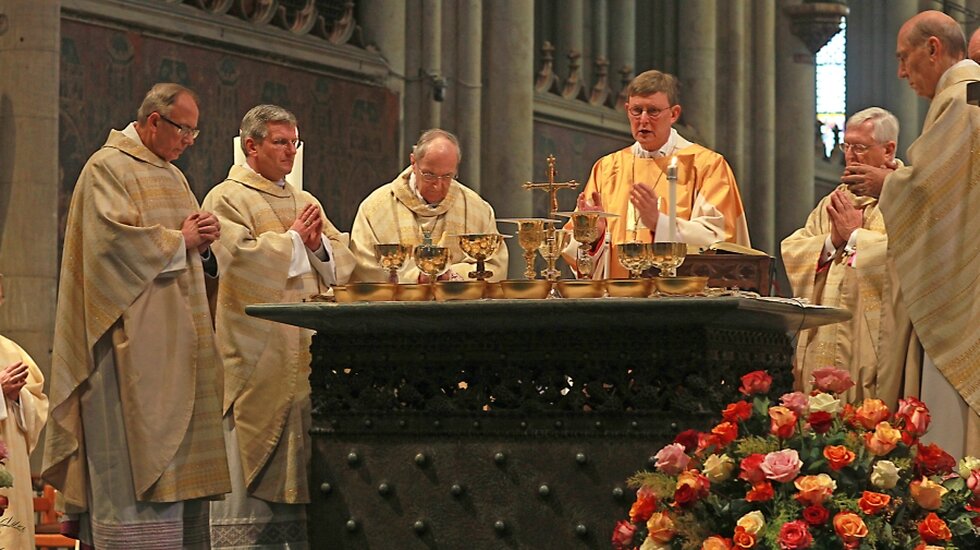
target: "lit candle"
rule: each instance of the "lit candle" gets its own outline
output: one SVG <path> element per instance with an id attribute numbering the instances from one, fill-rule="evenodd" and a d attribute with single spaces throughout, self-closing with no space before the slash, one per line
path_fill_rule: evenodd
<path id="1" fill-rule="evenodd" d="M 677 160 L 676 156 L 673 155 L 667 169 L 667 178 L 669 186 L 668 204 L 669 218 L 669 242 L 677 242 L 676 229 L 676 208 Z"/>

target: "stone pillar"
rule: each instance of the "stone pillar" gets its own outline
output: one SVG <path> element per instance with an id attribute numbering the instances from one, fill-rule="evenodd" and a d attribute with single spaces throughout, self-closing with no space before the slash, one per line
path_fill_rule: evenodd
<path id="1" fill-rule="evenodd" d="M 387 87 L 398 94 L 399 131 L 398 150 L 405 151 L 405 91 L 406 60 L 405 37 L 406 7 L 404 2 L 394 2 L 383 0 L 359 0 L 359 5 L 363 8 L 359 17 L 365 42 L 376 46 L 388 63 L 391 72 L 386 83 Z"/>
<path id="2" fill-rule="evenodd" d="M 619 84 L 619 71 L 625 66 L 631 67 L 634 73 L 637 72 L 635 52 L 636 46 L 636 7 L 635 0 L 609 0 L 609 27 L 611 39 L 609 42 L 610 74 L 610 82 L 614 83 L 614 87 L 618 92 Z"/>
<path id="3" fill-rule="evenodd" d="M 556 13 L 557 21 L 557 35 L 555 39 L 555 65 L 562 80 L 568 79 L 569 74 L 569 61 L 568 54 L 573 50 L 584 55 L 584 0 L 561 0 L 557 5 Z M 582 63 L 581 75 L 589 74 L 589 63 Z"/>
<path id="4" fill-rule="evenodd" d="M 751 180 L 740 182 L 740 189 L 750 189 L 748 198 L 744 205 L 747 210 L 749 231 L 753 247 L 778 256 L 778 243 L 775 238 L 775 167 L 776 133 L 775 110 L 776 101 L 775 32 L 776 10 L 771 0 L 753 0 L 751 7 L 753 19 L 751 64 L 753 84 L 751 98 L 751 129 L 750 136 Z"/>
<path id="5" fill-rule="evenodd" d="M 682 90 L 681 103 L 683 107 L 683 121 L 694 129 L 704 146 L 713 148 L 717 142 L 715 133 L 716 101 L 716 69 L 717 8 L 715 0 L 687 0 L 679 4 L 679 18 L 678 29 L 682 30 L 679 39 L 678 64 Z"/>
<path id="6" fill-rule="evenodd" d="M 603 56 L 608 62 L 609 58 L 608 41 L 609 31 L 609 24 L 607 0 L 593 0 L 592 9 L 592 19 L 591 24 L 593 31 L 593 48 L 592 46 L 593 59 L 589 60 L 590 68 L 595 60 Z"/>
<path id="7" fill-rule="evenodd" d="M 441 102 L 434 99 L 435 79 L 443 79 L 441 62 L 442 56 L 442 0 L 422 0 L 422 29 L 423 33 L 422 52 L 422 94 L 424 110 L 425 129 L 438 127 L 442 126 L 441 113 Z"/>
<path id="8" fill-rule="evenodd" d="M 718 42 L 727 46 L 717 53 L 718 74 L 717 101 L 719 133 L 716 150 L 724 155 L 733 169 L 738 182 L 751 182 L 751 167 L 748 162 L 748 156 L 750 121 L 750 107 L 748 102 L 749 70 L 750 37 L 752 33 L 751 5 L 744 2 L 727 2 L 719 4 L 719 15 Z M 744 203 L 752 191 L 750 186 L 740 185 Z"/>
<path id="9" fill-rule="evenodd" d="M 482 99 L 482 59 L 481 55 L 483 0 L 461 0 L 459 7 L 459 33 L 458 48 L 459 60 L 457 68 L 458 82 L 455 92 L 457 96 L 457 132 L 464 155 L 460 168 L 460 181 L 479 192 L 481 188 L 481 126 L 480 122 Z"/>
<path id="10" fill-rule="evenodd" d="M 534 74 L 532 41 L 528 39 L 533 33 L 534 4 L 525 0 L 495 0 L 485 5 L 485 71 L 487 86 L 487 97 L 483 104 L 483 148 L 481 194 L 493 206 L 498 217 L 525 217 L 533 215 L 531 192 L 522 189 L 522 184 L 532 178 L 533 130 L 533 82 Z M 508 239 L 510 258 L 509 277 L 519 277 L 523 266 L 522 253 L 515 239 Z"/>
<path id="11" fill-rule="evenodd" d="M 6 0 L 0 8 L 0 233 L 0 271 L 4 274 L 3 285 L 6 301 L 0 309 L 0 332 L 20 344 L 37 362 L 46 376 L 49 372 L 58 278 L 59 115 L 60 49 L 60 1 Z"/>

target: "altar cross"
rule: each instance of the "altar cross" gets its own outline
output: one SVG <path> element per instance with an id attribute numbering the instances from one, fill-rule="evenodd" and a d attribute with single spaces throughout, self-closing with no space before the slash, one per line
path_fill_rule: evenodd
<path id="1" fill-rule="evenodd" d="M 549 218 L 554 218 L 558 210 L 557 189 L 574 189 L 578 186 L 578 182 L 574 180 L 570 180 L 565 182 L 556 182 L 556 167 L 555 169 L 556 159 L 554 155 L 548 155 L 547 160 L 548 168 L 547 172 L 548 182 L 525 182 L 522 188 L 533 190 L 544 190 L 548 192 L 550 196 L 550 203 Z"/>

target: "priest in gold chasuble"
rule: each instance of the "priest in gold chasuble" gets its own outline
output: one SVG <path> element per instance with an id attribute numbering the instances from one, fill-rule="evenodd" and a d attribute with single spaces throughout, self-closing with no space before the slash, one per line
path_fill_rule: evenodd
<path id="1" fill-rule="evenodd" d="M 807 299 L 810 303 L 847 309 L 854 315 L 850 321 L 823 326 L 801 332 L 798 337 L 794 366 L 795 389 L 805 392 L 812 390 L 812 371 L 827 366 L 834 366 L 849 372 L 856 385 L 849 390 L 847 397 L 851 401 L 869 398 L 879 398 L 894 409 L 902 395 L 903 370 L 878 368 L 882 339 L 887 339 L 881 328 L 881 304 L 887 278 L 886 253 L 888 241 L 877 198 L 883 178 L 894 169 L 895 153 L 899 130 L 898 120 L 886 110 L 872 106 L 853 115 L 846 122 L 843 145 L 847 167 L 840 186 L 821 200 L 809 216 L 804 226 L 783 240 L 781 247 L 783 261 L 795 296 Z"/>
<path id="2" fill-rule="evenodd" d="M 326 290 L 332 284 L 345 284 L 355 264 L 348 247 L 348 237 L 337 230 L 324 215 L 320 203 L 311 194 L 294 188 L 284 177 L 292 170 L 299 142 L 296 118 L 291 112 L 274 105 L 257 105 L 246 114 L 241 125 L 241 146 L 247 159 L 244 164 L 230 167 L 227 179 L 213 187 L 202 206 L 216 214 L 222 225 L 222 236 L 214 248 L 221 272 L 216 315 L 217 340 L 225 369 L 224 422 L 233 491 L 225 500 L 211 503 L 212 548 L 307 548 L 305 504 L 309 503 L 310 431 L 310 348 L 313 331 L 295 326 L 271 322 L 246 315 L 247 304 L 297 302 Z"/>
<path id="3" fill-rule="evenodd" d="M 921 379 L 910 378 L 906 393 L 920 396 L 933 413 L 933 428 L 927 436 L 958 458 L 966 454 L 980 457 L 980 296 L 980 215 L 980 108 L 966 104 L 966 85 L 980 81 L 980 65 L 966 58 L 966 41 L 958 22 L 941 12 L 928 10 L 910 18 L 900 29 L 897 40 L 898 72 L 918 94 L 931 100 L 921 134 L 908 149 L 908 165 L 887 178 L 879 203 L 889 235 L 888 258 L 893 264 L 897 287 L 894 291 L 894 320 L 906 313 L 912 329 L 903 332 L 912 337 L 892 342 L 885 360 L 899 364 L 907 360 L 921 343 Z"/>

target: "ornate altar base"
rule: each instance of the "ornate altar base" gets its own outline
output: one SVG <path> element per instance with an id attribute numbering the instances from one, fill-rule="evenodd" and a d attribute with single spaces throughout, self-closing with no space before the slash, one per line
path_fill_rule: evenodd
<path id="1" fill-rule="evenodd" d="M 314 502 L 309 506 L 309 528 L 313 548 L 607 548 L 615 521 L 625 516 L 633 497 L 623 480 L 637 470 L 650 467 L 650 457 L 682 428 L 707 428 L 724 405 L 738 398 L 739 376 L 760 368 L 768 369 L 778 388 L 788 391 L 791 385 L 792 335 L 800 329 L 849 319 L 846 311 L 755 299 L 713 298 L 502 300 L 467 302 L 387 302 L 338 305 L 315 303 L 252 306 L 249 314 L 330 333 L 330 339 L 314 337 L 312 374 Z"/>

